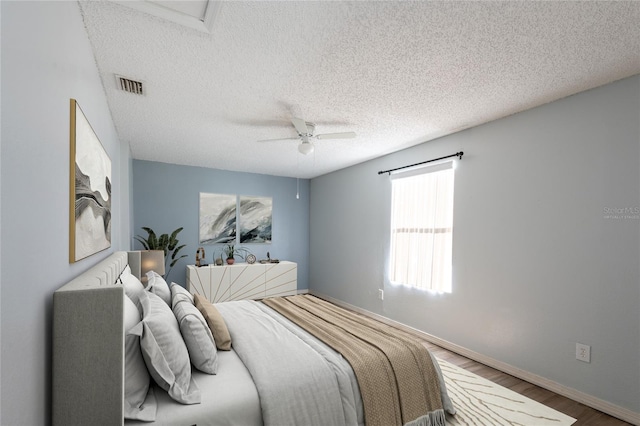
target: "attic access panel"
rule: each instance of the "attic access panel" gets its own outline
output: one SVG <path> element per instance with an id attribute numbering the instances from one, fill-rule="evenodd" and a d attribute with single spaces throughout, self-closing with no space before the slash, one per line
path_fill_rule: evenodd
<path id="1" fill-rule="evenodd" d="M 133 9 L 191 28 L 207 33 L 211 33 L 221 4 L 219 1 L 205 0 L 181 1 L 143 0 L 132 1 L 114 0 L 114 2 Z"/>

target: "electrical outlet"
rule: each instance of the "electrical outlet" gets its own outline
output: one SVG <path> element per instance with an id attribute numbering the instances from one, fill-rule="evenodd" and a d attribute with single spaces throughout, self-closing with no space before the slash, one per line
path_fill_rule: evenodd
<path id="1" fill-rule="evenodd" d="M 380 289 L 379 288 L 378 294 L 378 298 L 381 300 L 385 299 L 384 298 L 384 290 Z"/>
<path id="2" fill-rule="evenodd" d="M 590 363 L 590 346 L 579 343 L 576 343 L 576 359 L 585 362 Z"/>

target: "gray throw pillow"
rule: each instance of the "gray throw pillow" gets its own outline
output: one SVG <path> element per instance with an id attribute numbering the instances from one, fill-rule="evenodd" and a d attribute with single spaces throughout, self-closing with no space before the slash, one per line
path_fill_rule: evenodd
<path id="1" fill-rule="evenodd" d="M 157 405 L 155 395 L 149 385 L 150 381 L 149 373 L 143 359 L 140 346 L 140 338 L 135 335 L 130 335 L 125 332 L 132 328 L 140 322 L 140 315 L 134 303 L 125 294 L 124 301 L 125 356 L 125 382 L 124 415 L 125 419 L 131 419 L 145 421 L 155 421 L 156 417 Z"/>
<path id="2" fill-rule="evenodd" d="M 188 350 L 190 360 L 194 367 L 203 372 L 210 374 L 216 374 L 218 367 L 218 360 L 216 347 L 213 336 L 210 329 L 201 313 L 192 303 L 187 300 L 182 300 L 174 299 L 174 304 L 172 309 L 179 325 L 182 336 Z"/>
<path id="3" fill-rule="evenodd" d="M 162 276 L 161 276 L 154 271 L 149 271 L 146 275 L 148 280 L 146 290 L 151 292 L 155 294 L 161 298 L 171 308 L 171 293 L 168 285 Z"/>
<path id="4" fill-rule="evenodd" d="M 141 316 L 142 312 L 142 308 L 140 302 L 140 295 L 144 293 L 144 287 L 138 278 L 134 276 L 131 272 L 129 265 L 127 265 L 123 271 L 120 276 L 120 280 L 123 285 L 125 293 L 131 300 L 137 308 Z"/>
<path id="5" fill-rule="evenodd" d="M 192 305 L 194 302 L 193 294 L 192 296 L 186 289 L 180 285 L 172 281 L 170 288 L 172 297 L 172 308 L 178 301 L 189 301 Z"/>
<path id="6" fill-rule="evenodd" d="M 143 310 L 143 319 L 131 332 L 140 336 L 143 357 L 150 375 L 161 388 L 167 391 L 170 397 L 178 402 L 185 404 L 195 404 L 201 402 L 201 393 L 191 374 L 191 366 L 188 352 L 179 330 L 179 326 L 173 313 L 164 301 L 154 294 L 149 292 L 144 292 L 140 299 Z"/>

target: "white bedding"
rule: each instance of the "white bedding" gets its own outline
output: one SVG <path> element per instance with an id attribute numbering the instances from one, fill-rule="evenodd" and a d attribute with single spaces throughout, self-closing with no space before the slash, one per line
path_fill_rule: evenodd
<path id="1" fill-rule="evenodd" d="M 235 352 L 236 351 L 218 351 L 219 363 L 218 373 L 214 375 L 206 374 L 192 368 L 193 376 L 202 393 L 202 404 L 184 405 L 171 399 L 166 392 L 156 386 L 154 390 L 157 399 L 158 407 L 155 423 L 147 423 L 138 421 L 126 420 L 125 425 L 156 425 L 177 426 L 181 425 L 216 426 L 259 426 L 263 424 L 259 398 L 251 376 L 244 365 Z"/>
<path id="2" fill-rule="evenodd" d="M 355 426 L 364 424 L 361 398 L 355 375 L 349 364 L 340 354 L 262 303 L 251 301 L 234 301 L 215 305 L 226 321 L 231 337 L 232 345 L 252 375 L 260 397 L 264 424 L 270 426 L 294 425 Z"/>
<path id="3" fill-rule="evenodd" d="M 217 375 L 209 375 L 192 368 L 194 379 L 202 393 L 202 404 L 184 405 L 171 399 L 166 392 L 156 386 L 154 390 L 158 405 L 156 421 L 152 423 L 129 420 L 124 421 L 126 425 L 245 426 L 264 425 L 282 425 L 312 424 L 317 425 L 364 425 L 362 404 L 356 378 L 348 363 L 342 356 L 271 309 L 255 301 L 224 302 L 216 306 L 224 318 L 231 334 L 234 349 L 230 351 L 218 351 L 219 366 Z"/>

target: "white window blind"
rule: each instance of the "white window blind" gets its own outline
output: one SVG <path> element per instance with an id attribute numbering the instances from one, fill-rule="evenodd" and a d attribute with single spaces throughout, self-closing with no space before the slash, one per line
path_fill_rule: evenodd
<path id="1" fill-rule="evenodd" d="M 454 171 L 452 161 L 435 166 L 428 167 L 392 175 L 391 253 L 390 276 L 391 282 L 437 292 L 451 292 L 452 274 L 453 197 L 454 191 Z"/>

